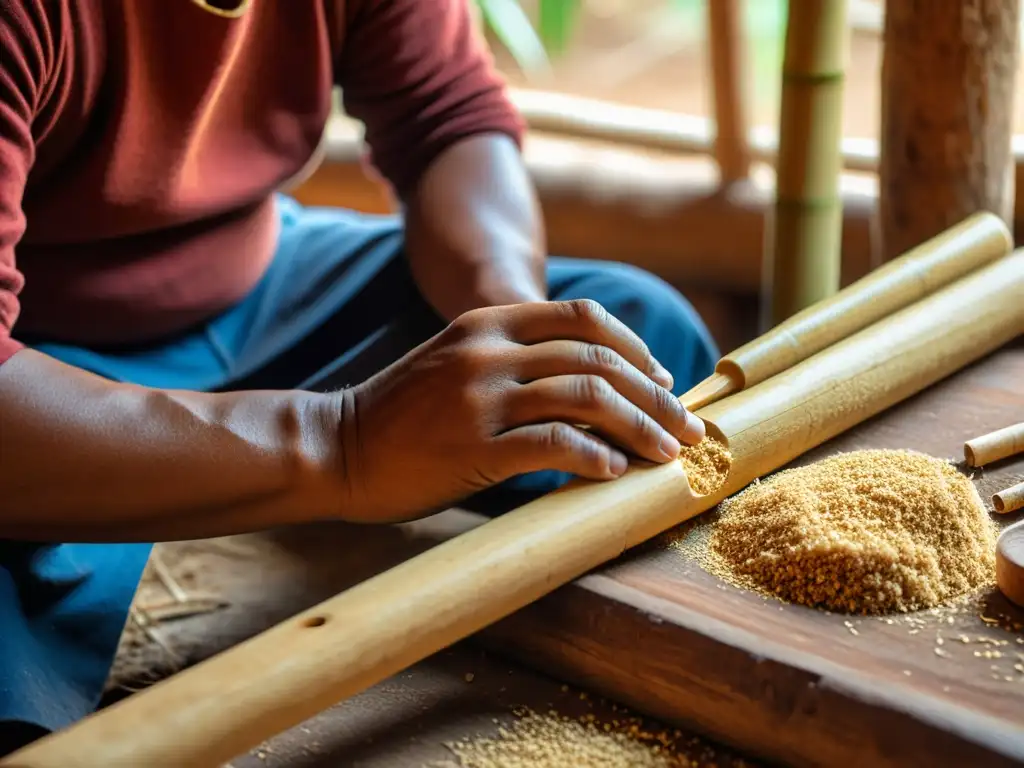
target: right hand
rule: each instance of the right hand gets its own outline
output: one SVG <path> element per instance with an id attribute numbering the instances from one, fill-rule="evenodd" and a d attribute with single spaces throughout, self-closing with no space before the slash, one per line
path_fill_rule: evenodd
<path id="1" fill-rule="evenodd" d="M 698 443 L 706 433 L 702 421 L 686 411 L 669 389 L 673 379 L 652 356 L 641 339 L 594 301 L 529 303 L 472 310 L 395 363 L 344 394 L 343 431 L 348 519 L 383 522 L 407 519 L 450 504 L 513 476 L 539 470 L 560 470 L 593 480 L 613 479 L 626 472 L 628 453 L 659 464 L 677 459 L 681 442 Z"/>

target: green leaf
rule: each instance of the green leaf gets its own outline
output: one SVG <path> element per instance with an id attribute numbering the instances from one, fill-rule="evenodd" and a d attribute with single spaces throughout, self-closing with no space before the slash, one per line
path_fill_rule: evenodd
<path id="1" fill-rule="evenodd" d="M 567 49 L 579 15 L 581 5 L 580 0 L 538 0 L 538 25 L 540 36 L 547 50 L 553 54 L 561 54 Z"/>
<path id="2" fill-rule="evenodd" d="M 550 63 L 545 47 L 524 10 L 516 0 L 477 0 L 486 24 L 515 60 L 518 66 L 528 75 L 550 71 Z"/>

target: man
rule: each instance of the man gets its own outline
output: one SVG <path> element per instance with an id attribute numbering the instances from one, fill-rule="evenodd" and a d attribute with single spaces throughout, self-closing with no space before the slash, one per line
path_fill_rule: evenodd
<path id="1" fill-rule="evenodd" d="M 0 718 L 6 750 L 88 714 L 98 701 L 138 579 L 153 541 L 214 536 L 324 519 L 388 522 L 415 517 L 457 502 L 497 515 L 575 475 L 604 481 L 624 472 L 628 455 L 663 463 L 703 436 L 703 426 L 671 397 L 710 372 L 716 353 L 703 325 L 679 295 L 653 277 L 620 265 L 545 259 L 543 230 L 519 150 L 521 125 L 472 26 L 465 0 L 261 0 L 205 5 L 198 0 L 1 0 L 0 11 Z M 402 202 L 402 220 L 305 208 L 275 192 L 313 158 L 338 84 L 348 113 L 364 122 L 374 164 Z"/>

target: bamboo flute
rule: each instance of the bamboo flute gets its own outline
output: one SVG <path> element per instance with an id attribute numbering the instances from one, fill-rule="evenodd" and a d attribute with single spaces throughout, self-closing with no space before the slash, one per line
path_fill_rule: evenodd
<path id="1" fill-rule="evenodd" d="M 156 766 L 163 768 L 214 768 L 268 738 L 357 693 L 515 611 L 634 546 L 709 509 L 750 482 L 975 361 L 1024 332 L 1024 253 L 1001 260 L 823 351 L 775 377 L 700 411 L 710 434 L 726 443 L 734 459 L 724 484 L 706 497 L 693 493 L 681 463 L 632 467 L 621 479 L 605 483 L 577 482 L 439 545 L 227 651 L 31 745 L 0 762 L 5 768 L 70 768 Z"/>
<path id="2" fill-rule="evenodd" d="M 1023 482 L 999 492 L 993 495 L 993 505 L 997 513 L 1004 514 L 1008 514 L 1019 510 L 1024 509 L 1024 482 Z"/>
<path id="3" fill-rule="evenodd" d="M 968 441 L 964 444 L 964 454 L 966 463 L 971 467 L 978 468 L 1024 452 L 1024 421 L 975 438 Z"/>
<path id="4" fill-rule="evenodd" d="M 883 265 L 834 295 L 800 312 L 759 337 L 722 358 L 718 363 L 714 374 L 683 395 L 682 402 L 692 411 L 774 376 L 838 341 L 932 293 L 971 272 L 1009 253 L 1013 244 L 1012 234 L 1002 219 L 992 213 L 982 212 L 970 216 L 948 230 L 931 238 L 898 258 Z"/>
<path id="5" fill-rule="evenodd" d="M 842 168 L 841 154 L 843 85 L 848 43 L 847 0 L 789 0 L 784 52 L 779 125 L 779 147 L 776 168 L 776 199 L 768 231 L 764 273 L 766 302 L 763 323 L 765 330 L 840 290 L 842 207 L 839 194 L 839 181 Z"/>

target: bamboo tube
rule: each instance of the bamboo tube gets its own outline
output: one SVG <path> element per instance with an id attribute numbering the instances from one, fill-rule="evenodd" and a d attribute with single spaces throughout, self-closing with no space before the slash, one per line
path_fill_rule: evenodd
<path id="1" fill-rule="evenodd" d="M 997 513 L 1004 514 L 1008 514 L 1024 508 L 1024 483 L 1020 483 L 993 495 L 993 505 Z"/>
<path id="2" fill-rule="evenodd" d="M 708 21 L 708 39 L 715 121 L 714 155 L 719 167 L 722 182 L 727 183 L 747 178 L 751 163 L 750 151 L 747 138 L 749 131 L 745 102 L 744 44 L 742 37 L 742 8 L 738 0 L 716 0 L 707 3 Z"/>
<path id="3" fill-rule="evenodd" d="M 1024 520 L 1004 530 L 999 539 L 997 546 L 997 584 L 1004 595 L 1011 601 L 1024 609 Z"/>
<path id="4" fill-rule="evenodd" d="M 790 0 L 783 65 L 776 196 L 765 258 L 765 328 L 770 327 L 838 291 L 840 284 L 842 213 L 839 194 L 839 179 L 842 168 L 841 157 L 843 80 L 848 38 L 846 0 Z"/>
<path id="5" fill-rule="evenodd" d="M 705 497 L 693 494 L 680 463 L 633 468 L 617 481 L 602 483 L 577 482 L 431 549 L 227 651 L 31 745 L 0 762 L 9 768 L 66 768 L 148 766 L 166 768 L 210 768 L 486 626 L 651 537 L 710 508 L 751 481 L 976 360 L 1024 332 L 1024 253 L 1005 258 L 800 363 L 782 374 L 701 411 L 710 433 L 728 444 L 734 460 L 723 487 Z"/>
<path id="6" fill-rule="evenodd" d="M 980 212 L 870 273 L 832 297 L 821 301 L 790 318 L 763 335 L 722 358 L 714 374 L 680 397 L 688 409 L 695 410 L 780 373 L 843 338 L 928 295 L 986 264 L 1009 253 L 1013 242 L 1010 231 L 998 216 Z"/>
<path id="7" fill-rule="evenodd" d="M 882 251 L 888 259 L 977 210 L 989 210 L 1011 222 L 1014 203 L 1012 142 L 1021 0 L 944 0 L 923 5 L 919 0 L 885 0 L 879 180 Z"/>
<path id="8" fill-rule="evenodd" d="M 970 466 L 976 468 L 990 464 L 1020 453 L 1024 452 L 1024 421 L 975 438 L 966 442 L 964 446 L 964 454 L 966 463 Z"/>

